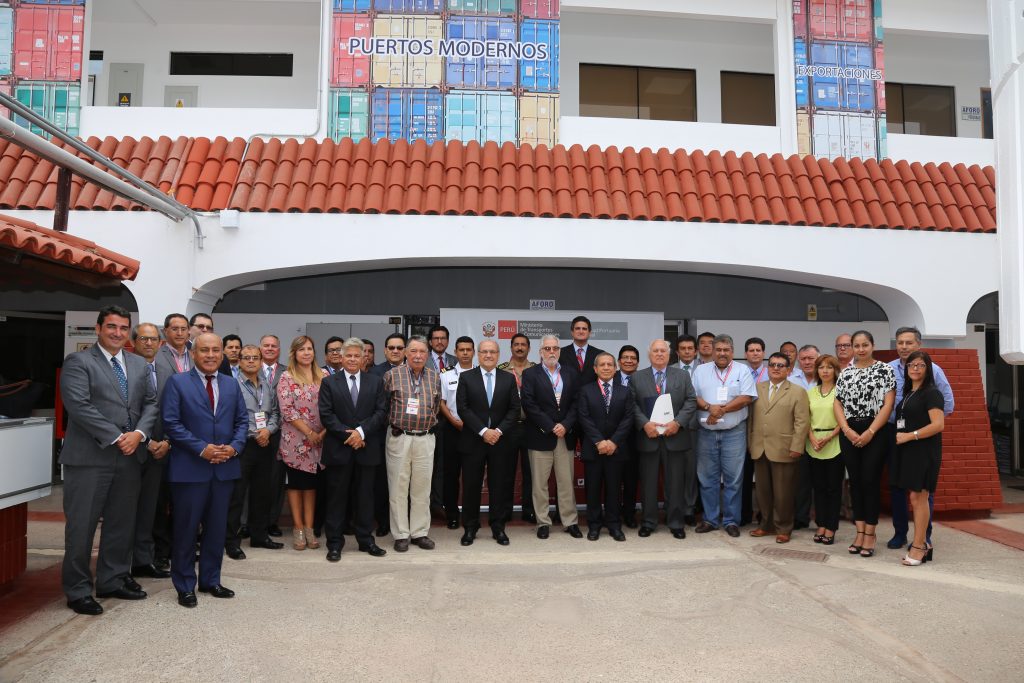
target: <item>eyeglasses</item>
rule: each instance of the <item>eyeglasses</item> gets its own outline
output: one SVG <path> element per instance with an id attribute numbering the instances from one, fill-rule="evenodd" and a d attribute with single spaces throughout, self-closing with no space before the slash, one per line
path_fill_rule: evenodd
<path id="1" fill-rule="evenodd" d="M 394 351 L 400 351 L 405 349 L 405 346 L 397 346 L 390 345 L 386 346 L 387 350 Z"/>
<path id="2" fill-rule="evenodd" d="M 907 366 L 910 369 L 921 370 L 925 370 L 928 366 L 924 363 L 914 363 Z"/>
<path id="3" fill-rule="evenodd" d="M 241 355 L 239 360 L 248 361 L 257 361 L 261 359 L 261 356 L 257 355 Z"/>
<path id="4" fill-rule="evenodd" d="M 194 326 L 198 329 L 205 331 L 213 331 L 214 328 L 213 325 L 200 324 L 198 323 Z"/>
<path id="5" fill-rule="evenodd" d="M 326 350 L 327 355 L 332 355 L 341 354 L 343 350 L 342 348 L 330 348 Z"/>
<path id="6" fill-rule="evenodd" d="M 788 368 L 788 364 L 783 363 L 779 362 L 768 363 L 769 368 L 778 369 L 783 369 Z"/>
<path id="7" fill-rule="evenodd" d="M 850 343 L 837 343 L 835 346 L 836 349 L 847 348 L 852 348 L 852 344 Z"/>
<path id="8" fill-rule="evenodd" d="M 160 337 L 143 336 L 139 336 L 135 339 L 139 342 L 146 343 L 155 343 L 160 341 Z"/>
<path id="9" fill-rule="evenodd" d="M 560 349 L 560 347 L 556 346 L 545 346 L 541 347 L 541 350 L 548 351 L 555 351 Z"/>

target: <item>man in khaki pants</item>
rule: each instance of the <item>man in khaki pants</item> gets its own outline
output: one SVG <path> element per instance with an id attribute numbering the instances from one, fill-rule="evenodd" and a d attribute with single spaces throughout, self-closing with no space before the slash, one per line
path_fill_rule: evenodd
<path id="1" fill-rule="evenodd" d="M 790 362 L 786 356 L 779 352 L 771 355 L 768 364 L 768 380 L 757 385 L 758 398 L 751 407 L 748 423 L 748 446 L 755 468 L 755 490 L 762 517 L 760 526 L 750 532 L 750 536 L 759 537 L 776 534 L 776 543 L 789 543 L 794 523 L 794 495 L 800 457 L 803 453 L 809 426 L 809 399 L 805 389 L 788 381 Z"/>
<path id="2" fill-rule="evenodd" d="M 575 436 L 573 432 L 576 419 L 575 402 L 579 387 L 580 375 L 574 368 L 562 367 L 559 362 L 559 339 L 551 334 L 542 338 L 540 352 L 542 364 L 523 371 L 522 390 L 522 402 L 527 416 L 525 441 L 528 449 L 531 469 L 534 507 L 538 522 L 537 538 L 548 539 L 551 522 L 549 511 L 549 477 L 553 468 L 555 473 L 559 514 L 565 531 L 575 538 L 583 538 L 579 528 L 574 489 L 574 460 Z"/>

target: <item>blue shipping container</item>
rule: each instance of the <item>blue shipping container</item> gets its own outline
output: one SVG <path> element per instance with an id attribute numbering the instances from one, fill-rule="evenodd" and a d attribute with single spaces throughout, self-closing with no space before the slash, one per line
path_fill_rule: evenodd
<path id="1" fill-rule="evenodd" d="M 445 139 L 450 140 L 460 140 L 464 142 L 475 140 L 481 143 L 493 141 L 499 144 L 509 141 L 515 143 L 517 139 L 518 111 L 518 100 L 512 93 L 465 91 L 450 91 L 445 98 Z"/>
<path id="2" fill-rule="evenodd" d="M 516 86 L 516 59 L 481 57 L 448 57 L 446 61 L 446 81 L 449 86 L 479 89 L 495 89 L 510 90 Z M 517 27 L 514 19 L 470 16 L 454 16 L 447 22 L 446 37 L 450 40 L 474 40 L 492 42 L 498 41 L 515 42 L 517 37 Z"/>
<path id="3" fill-rule="evenodd" d="M 813 103 L 816 107 L 844 111 L 872 111 L 876 108 L 875 97 L 875 81 L 867 78 L 826 77 L 814 76 L 812 80 Z M 871 46 L 852 43 L 824 42 L 811 44 L 811 64 L 815 66 L 837 66 L 841 68 L 858 68 L 868 71 L 874 68 L 873 60 L 874 56 Z"/>
<path id="4" fill-rule="evenodd" d="M 367 13 L 371 8 L 372 4 L 372 0 L 333 0 L 333 11 L 336 13 Z"/>
<path id="5" fill-rule="evenodd" d="M 519 84 L 523 89 L 534 92 L 559 92 L 559 21 L 526 19 L 522 21 L 520 43 L 547 44 L 547 59 L 521 59 L 519 67 Z"/>
<path id="6" fill-rule="evenodd" d="M 12 69 L 13 35 L 14 30 L 13 9 L 9 7 L 0 7 L 0 75 L 11 75 Z"/>
<path id="7" fill-rule="evenodd" d="M 374 10 L 381 13 L 430 14 L 440 14 L 442 8 L 442 0 L 373 0 L 373 6 Z"/>
<path id="8" fill-rule="evenodd" d="M 796 107 L 805 107 L 809 104 L 808 97 L 808 79 L 806 75 L 801 76 L 798 72 L 795 78 Z M 807 66 L 807 51 L 806 40 L 797 38 L 794 44 L 794 63 L 797 68 Z"/>
<path id="9" fill-rule="evenodd" d="M 443 139 L 443 97 L 437 89 L 392 88 L 378 88 L 372 93 L 371 138 L 373 142 L 383 139 L 394 140 L 404 139 L 410 142 L 423 138 L 428 144 Z"/>

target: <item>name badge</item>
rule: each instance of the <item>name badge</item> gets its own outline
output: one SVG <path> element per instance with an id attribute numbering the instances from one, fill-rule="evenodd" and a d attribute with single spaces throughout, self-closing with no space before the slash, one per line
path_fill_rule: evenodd
<path id="1" fill-rule="evenodd" d="M 905 423 L 905 419 L 900 418 L 896 422 L 897 429 L 901 430 L 905 429 L 906 425 Z"/>
<path id="2" fill-rule="evenodd" d="M 728 402 L 728 386 L 721 386 L 717 388 L 716 399 L 719 402 Z"/>
<path id="3" fill-rule="evenodd" d="M 405 413 L 409 415 L 418 415 L 419 411 L 420 400 L 417 398 L 408 398 Z"/>
<path id="4" fill-rule="evenodd" d="M 255 428 L 258 430 L 267 428 L 268 422 L 267 413 L 264 411 L 254 412 L 254 416 Z"/>

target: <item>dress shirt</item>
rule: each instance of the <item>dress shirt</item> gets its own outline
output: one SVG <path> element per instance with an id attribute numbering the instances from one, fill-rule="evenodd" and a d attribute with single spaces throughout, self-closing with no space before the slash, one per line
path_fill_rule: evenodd
<path id="1" fill-rule="evenodd" d="M 493 392 L 496 388 L 497 379 L 496 379 L 498 370 L 495 368 L 489 371 L 483 370 L 481 367 L 481 373 L 483 380 L 486 393 L 489 378 L 490 378 L 491 394 L 490 400 L 493 401 Z M 478 434 L 481 436 L 490 428 L 486 426 L 480 430 Z M 495 430 L 501 433 L 500 428 Z"/>
<path id="2" fill-rule="evenodd" d="M 677 366 L 681 369 L 685 370 L 692 375 L 693 370 L 699 365 L 699 358 L 696 358 L 688 364 L 684 363 L 682 360 L 678 361 Z"/>
<path id="3" fill-rule="evenodd" d="M 724 370 L 720 370 L 715 362 L 703 363 L 694 370 L 691 377 L 697 397 L 712 405 L 725 405 L 740 396 L 748 395 L 757 400 L 757 389 L 748 367 L 734 361 Z M 748 417 L 748 407 L 745 406 L 738 411 L 728 412 L 714 425 L 707 425 L 708 411 L 698 410 L 699 427 L 710 430 L 729 430 L 741 424 Z M 718 389 L 723 386 L 727 387 L 727 399 L 721 402 L 717 397 Z"/>
<path id="4" fill-rule="evenodd" d="M 113 372 L 113 366 L 111 362 L 111 358 L 116 358 L 121 367 L 122 370 L 125 374 L 126 380 L 129 378 L 127 366 L 123 349 L 120 349 L 116 355 L 110 354 L 102 345 L 97 344 L 106 360 L 107 363 Z M 144 442 L 148 439 L 147 435 L 140 430 L 136 429 L 135 431 L 142 435 Z M 116 443 L 116 440 L 111 443 Z"/>
<path id="5" fill-rule="evenodd" d="M 743 364 L 746 365 L 752 377 L 755 384 L 765 381 L 768 381 L 768 377 L 767 370 L 768 372 L 767 362 L 763 362 L 756 370 L 745 361 L 739 361 Z"/>
<path id="6" fill-rule="evenodd" d="M 437 354 L 432 351 L 430 354 L 434 365 L 434 369 L 441 375 L 441 366 L 444 360 L 444 354 Z M 446 368 L 445 371 L 446 373 L 449 368 Z"/>
<path id="7" fill-rule="evenodd" d="M 237 365 L 229 365 L 232 375 L 237 380 L 240 376 L 244 376 L 240 371 L 240 367 Z"/>
<path id="8" fill-rule="evenodd" d="M 418 379 L 414 378 L 411 368 L 407 364 L 394 367 L 384 375 L 384 391 L 389 394 L 389 422 L 391 426 L 406 431 L 425 432 L 434 428 L 436 424 L 440 400 L 440 382 L 436 370 L 428 365 L 424 367 Z M 418 399 L 419 403 L 416 414 L 407 413 L 409 399 Z"/>
<path id="9" fill-rule="evenodd" d="M 933 362 L 932 369 L 935 385 L 942 395 L 944 400 L 943 411 L 946 416 L 950 415 L 954 410 L 955 406 L 954 396 L 948 380 L 943 370 Z M 905 367 L 898 358 L 889 363 L 895 375 L 896 385 L 894 406 L 899 404 L 903 397 Z M 895 410 L 890 413 L 888 422 L 895 425 Z"/>
<path id="10" fill-rule="evenodd" d="M 652 373 L 652 378 L 660 396 L 663 390 L 667 389 L 667 367 L 659 370 L 651 365 L 650 369 Z M 658 373 L 661 372 L 661 383 L 658 382 Z"/>
<path id="11" fill-rule="evenodd" d="M 798 369 L 788 377 L 790 382 L 806 390 L 816 387 L 818 383 L 816 376 L 809 380 L 806 377 L 803 371 Z"/>
<path id="12" fill-rule="evenodd" d="M 168 350 L 174 360 L 178 372 L 188 372 L 191 368 L 191 360 L 189 355 L 189 351 L 191 347 L 191 342 L 187 342 L 185 348 L 181 354 L 176 351 L 173 346 L 167 345 Z"/>
<path id="13" fill-rule="evenodd" d="M 263 376 L 257 371 L 257 381 L 255 385 L 241 372 L 237 378 L 241 389 L 241 393 L 246 406 L 248 417 L 247 437 L 252 438 L 256 435 L 255 412 L 265 412 L 267 416 L 267 428 L 270 434 L 276 433 L 280 426 L 280 415 L 276 393 L 267 383 Z M 205 384 L 205 376 L 203 380 Z"/>
<path id="14" fill-rule="evenodd" d="M 354 378 L 357 396 L 361 390 L 361 374 L 358 372 L 353 374 L 342 369 L 335 371 L 339 374 L 343 375 L 345 380 L 346 386 L 351 395 L 353 380 Z M 356 429 L 361 438 L 365 439 L 365 434 L 361 426 L 357 426 Z M 329 373 L 334 374 L 328 366 L 326 366 Z"/>
<path id="15" fill-rule="evenodd" d="M 632 373 L 630 374 L 623 373 L 620 371 L 620 375 L 621 385 L 625 387 L 629 387 L 631 380 Z"/>
<path id="16" fill-rule="evenodd" d="M 341 368 L 336 369 L 329 365 L 330 364 L 326 364 L 321 368 L 329 374 L 327 375 L 332 375 L 343 372 L 343 369 Z"/>
<path id="17" fill-rule="evenodd" d="M 277 364 L 272 366 L 264 363 L 261 367 L 261 372 L 263 377 L 268 380 L 272 382 L 277 379 Z M 269 375 L 272 371 L 275 375 Z"/>
<path id="18" fill-rule="evenodd" d="M 572 344 L 572 350 L 574 358 L 578 364 L 579 356 L 579 352 L 582 350 L 584 362 L 584 367 L 586 364 L 586 356 L 589 349 L 589 344 L 586 344 L 581 347 L 577 346 L 574 341 Z"/>
<path id="19" fill-rule="evenodd" d="M 458 414 L 456 402 L 456 396 L 460 375 L 468 370 L 457 364 L 451 369 L 441 375 L 441 400 L 445 402 L 448 409 L 452 416 L 461 420 Z"/>

